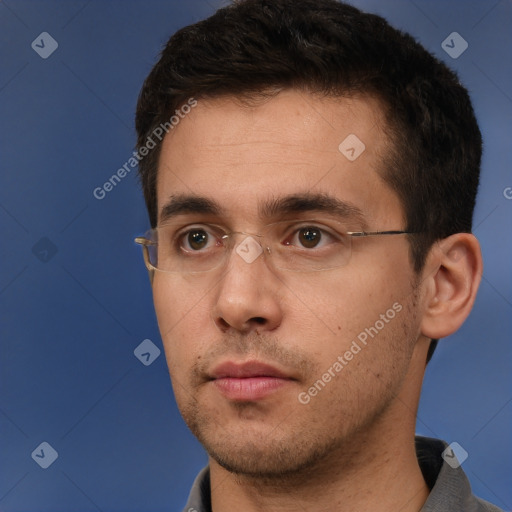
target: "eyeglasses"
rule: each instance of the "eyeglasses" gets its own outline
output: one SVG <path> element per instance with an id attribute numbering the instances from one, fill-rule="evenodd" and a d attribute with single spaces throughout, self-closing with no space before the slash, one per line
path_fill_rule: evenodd
<path id="1" fill-rule="evenodd" d="M 345 231 L 341 223 L 331 220 L 321 223 L 314 221 L 286 220 L 266 225 L 260 234 L 241 232 L 228 232 L 220 226 L 212 224 L 196 224 L 184 226 L 176 223 L 168 223 L 149 231 L 142 237 L 135 238 L 135 242 L 142 246 L 147 269 L 173 273 L 189 273 L 193 274 L 211 271 L 226 264 L 233 250 L 248 264 L 252 263 L 262 256 L 278 269 L 300 272 L 322 271 L 344 266 L 348 263 L 352 250 L 352 242 L 354 238 L 374 236 L 410 234 L 410 232 L 397 230 L 389 231 Z"/>

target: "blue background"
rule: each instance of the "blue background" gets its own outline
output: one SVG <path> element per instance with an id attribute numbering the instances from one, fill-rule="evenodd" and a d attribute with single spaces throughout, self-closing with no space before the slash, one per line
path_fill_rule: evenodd
<path id="1" fill-rule="evenodd" d="M 133 351 L 146 338 L 162 349 L 153 309 L 150 288 L 140 251 L 132 239 L 148 227 L 144 204 L 134 170 L 100 201 L 93 196 L 93 190 L 103 185 L 131 156 L 135 140 L 134 111 L 138 92 L 162 45 L 175 30 L 210 15 L 221 3 L 215 0 L 159 1 L 3 1 L 0 5 L 0 160 L 1 172 L 0 205 L 1 246 L 0 293 L 2 320 L 0 363 L 0 511 L 146 511 L 181 510 L 195 475 L 208 459 L 181 420 L 174 401 L 163 353 L 147 367 L 136 358 Z M 481 185 L 474 220 L 475 233 L 482 243 L 486 271 L 473 313 L 458 334 L 442 341 L 428 369 L 418 417 L 417 433 L 457 442 L 470 454 L 463 466 L 476 493 L 507 510 L 512 510 L 511 424 L 512 402 L 511 372 L 512 246 L 512 201 L 504 197 L 511 186 L 512 82 L 512 4 L 509 0 L 467 1 L 357 0 L 354 5 L 385 16 L 394 25 L 408 31 L 459 72 L 462 82 L 469 88 L 485 140 Z M 58 452 L 58 459 L 47 469 L 40 468 L 30 454 L 45 440 Z M 461 56 L 453 60 L 440 45 L 455 30 L 470 44 Z M 59 43 L 56 52 L 43 60 L 30 45 L 44 31 Z"/>

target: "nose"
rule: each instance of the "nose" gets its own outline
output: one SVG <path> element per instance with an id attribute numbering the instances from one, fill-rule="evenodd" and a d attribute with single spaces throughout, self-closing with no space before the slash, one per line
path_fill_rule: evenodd
<path id="1" fill-rule="evenodd" d="M 280 298 L 280 291 L 282 284 L 272 269 L 267 266 L 261 245 L 250 235 L 235 243 L 230 255 L 227 267 L 219 283 L 216 294 L 212 313 L 215 324 L 223 332 L 233 329 L 245 334 L 257 330 L 261 332 L 274 330 L 279 326 L 282 320 L 282 310 Z"/>

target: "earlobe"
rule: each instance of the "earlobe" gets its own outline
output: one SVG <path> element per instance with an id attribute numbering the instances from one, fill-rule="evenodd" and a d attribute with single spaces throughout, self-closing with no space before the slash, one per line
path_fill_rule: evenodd
<path id="1" fill-rule="evenodd" d="M 453 333 L 460 328 L 472 309 L 481 278 L 483 267 L 480 247 L 477 239 L 470 233 L 458 233 L 441 240 L 433 247 L 427 260 L 425 281 L 426 291 L 424 313 L 421 326 L 423 334 L 429 338 L 436 339 L 445 337 Z"/>

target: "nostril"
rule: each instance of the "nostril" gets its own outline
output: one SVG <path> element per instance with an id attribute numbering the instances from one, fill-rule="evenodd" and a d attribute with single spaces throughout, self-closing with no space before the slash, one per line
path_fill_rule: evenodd
<path id="1" fill-rule="evenodd" d="M 219 318 L 217 321 L 221 329 L 222 330 L 226 330 L 230 328 L 230 326 L 228 322 L 222 318 Z"/>
<path id="2" fill-rule="evenodd" d="M 255 317 L 251 319 L 251 320 L 261 325 L 265 324 L 266 322 L 265 318 L 261 317 Z"/>

